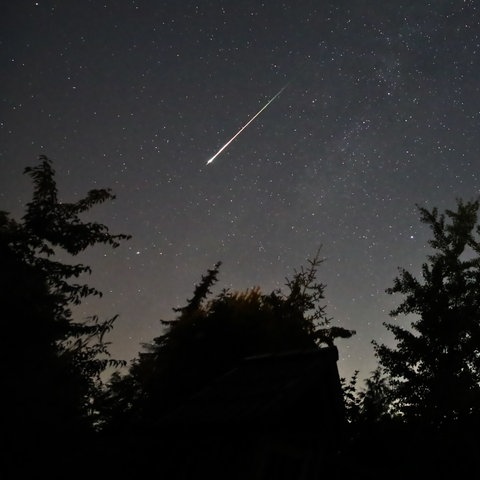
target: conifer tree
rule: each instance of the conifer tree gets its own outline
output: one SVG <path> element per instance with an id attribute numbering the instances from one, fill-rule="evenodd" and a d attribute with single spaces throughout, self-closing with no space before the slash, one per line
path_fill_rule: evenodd
<path id="1" fill-rule="evenodd" d="M 442 426 L 478 417 L 480 406 L 480 228 L 477 217 L 480 201 L 465 202 L 457 200 L 457 210 L 447 210 L 442 215 L 435 209 L 419 208 L 422 222 L 431 229 L 433 237 L 429 242 L 433 250 L 422 267 L 422 278 L 418 279 L 405 269 L 401 269 L 392 287 L 386 291 L 390 294 L 401 294 L 405 297 L 398 307 L 390 313 L 393 318 L 402 315 L 414 316 L 412 322 L 405 327 L 398 324 L 384 324 L 394 337 L 396 345 L 392 347 L 374 343 L 379 362 L 389 377 L 395 408 L 405 419 L 438 428 Z"/>

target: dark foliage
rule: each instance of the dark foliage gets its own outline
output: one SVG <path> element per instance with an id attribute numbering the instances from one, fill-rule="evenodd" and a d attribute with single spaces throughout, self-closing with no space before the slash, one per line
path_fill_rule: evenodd
<path id="1" fill-rule="evenodd" d="M 217 279 L 220 263 L 216 264 L 202 279 L 185 307 L 176 309 L 178 316 L 174 321 L 162 321 L 166 331 L 147 345 L 131 365 L 129 372 L 124 378 L 115 377 L 107 397 L 108 417 L 122 418 L 121 422 L 139 425 L 154 424 L 155 419 L 213 379 L 230 369 L 242 358 L 260 354 L 313 349 L 324 343 L 331 345 L 336 337 L 348 338 L 355 332 L 331 325 L 322 304 L 324 285 L 316 281 L 317 270 L 321 262 L 318 253 L 309 263 L 307 268 L 302 268 L 287 282 L 288 294 L 278 291 L 263 295 L 258 287 L 241 293 L 223 291 L 212 299 L 206 299 Z"/>
<path id="2" fill-rule="evenodd" d="M 286 281 L 286 294 L 279 289 L 265 295 L 258 287 L 242 292 L 221 291 L 212 297 L 221 266 L 219 262 L 204 275 L 184 307 L 174 309 L 176 319 L 161 321 L 163 332 L 146 345 L 124 375 L 114 372 L 107 389 L 99 377 L 106 367 L 126 365 L 110 358 L 105 335 L 112 329 L 116 317 L 102 321 L 95 317 L 76 322 L 71 309 L 89 296 L 101 296 L 101 292 L 80 281 L 81 276 L 90 273 L 90 266 L 63 261 L 99 243 L 115 248 L 129 236 L 111 234 L 105 225 L 82 221 L 80 216 L 96 205 L 115 198 L 109 190 L 94 190 L 75 203 L 60 203 L 51 161 L 41 156 L 39 165 L 25 169 L 35 185 L 33 196 L 21 221 L 12 220 L 6 212 L 0 212 L 0 298 L 3 314 L 0 360 L 4 405 L 0 415 L 4 442 L 2 451 L 10 460 L 5 467 L 6 477 L 18 478 L 27 473 L 48 473 L 51 479 L 75 468 L 78 477 L 91 474 L 88 459 L 97 458 L 96 472 L 106 477 L 129 474 L 163 473 L 170 454 L 174 456 L 172 478 L 187 449 L 203 456 L 198 444 L 205 438 L 202 431 L 184 443 L 183 433 L 177 434 L 177 444 L 162 427 L 166 414 L 214 380 L 234 368 L 244 357 L 295 351 L 309 351 L 332 345 L 337 338 L 349 338 L 355 332 L 331 324 L 323 304 L 325 286 L 316 279 L 321 260 L 318 254 Z M 459 200 L 455 211 L 447 210 L 443 215 L 420 207 L 421 221 L 430 227 L 433 237 L 430 242 L 433 252 L 422 266 L 421 281 L 403 268 L 387 293 L 405 296 L 391 316 L 409 315 L 408 325 L 385 324 L 397 343 L 393 346 L 374 344 L 379 366 L 359 389 L 357 371 L 349 381 L 342 380 L 347 425 L 343 426 L 333 449 L 328 443 L 332 437 L 322 439 L 323 469 L 333 467 L 333 478 L 379 478 L 442 473 L 458 477 L 480 473 L 475 459 L 480 413 L 480 230 L 477 220 L 479 200 L 465 203 Z M 300 428 L 294 431 L 299 447 L 318 444 L 303 441 L 323 432 L 303 432 Z M 275 461 L 275 477 L 297 475 L 297 469 L 285 470 Z M 222 438 L 215 439 L 224 452 L 227 463 L 232 446 L 223 443 Z M 306 400 L 305 419 L 316 407 Z M 200 458 L 208 472 L 213 460 Z M 238 445 L 245 445 L 250 439 L 234 438 Z M 121 450 L 121 458 L 110 461 Z M 320 453 L 308 450 L 308 456 Z"/>
<path id="3" fill-rule="evenodd" d="M 477 223 L 478 201 L 464 203 L 459 200 L 455 211 L 448 210 L 442 215 L 435 208 L 430 211 L 420 207 L 421 220 L 432 230 L 433 237 L 429 242 L 434 251 L 422 266 L 422 280 L 416 279 L 412 273 L 402 269 L 393 286 L 386 291 L 391 294 L 399 293 L 404 295 L 404 301 L 390 314 L 395 318 L 401 314 L 414 316 L 410 326 L 404 327 L 397 324 L 385 324 L 396 340 L 396 346 L 392 347 L 375 343 L 376 353 L 382 366 L 390 379 L 395 410 L 408 422 L 418 422 L 434 429 L 472 421 L 480 414 L 480 245 L 479 241 L 480 227 Z"/>
<path id="4" fill-rule="evenodd" d="M 11 219 L 5 211 L 0 213 L 0 290 L 2 310 L 2 332 L 0 370 L 4 403 L 1 413 L 2 436 L 8 440 L 8 449 L 26 452 L 31 448 L 39 448 L 47 436 L 58 444 L 93 429 L 95 421 L 95 399 L 100 383 L 100 375 L 108 365 L 118 366 L 123 363 L 110 358 L 104 337 L 112 328 L 115 317 L 105 321 L 93 317 L 83 322 L 73 320 L 71 307 L 91 295 L 102 295 L 99 291 L 85 284 L 77 283 L 75 279 L 90 272 L 90 267 L 80 264 L 69 264 L 57 259 L 59 253 L 64 257 L 76 254 L 95 244 L 106 244 L 114 248 L 128 236 L 110 234 L 107 227 L 100 224 L 82 222 L 79 215 L 90 210 L 95 205 L 114 198 L 109 190 L 93 190 L 83 199 L 75 203 L 63 203 L 58 200 L 55 173 L 50 160 L 42 155 L 38 165 L 24 170 L 33 180 L 33 200 L 28 204 L 22 222 Z"/>

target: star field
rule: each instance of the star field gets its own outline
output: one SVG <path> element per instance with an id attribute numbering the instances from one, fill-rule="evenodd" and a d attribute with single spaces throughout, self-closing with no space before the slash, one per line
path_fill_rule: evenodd
<path id="1" fill-rule="evenodd" d="M 465 0 L 333 1 L 148 1 L 39 1 L 5 2 L 0 8 L 0 192 L 1 208 L 19 219 L 32 187 L 21 171 L 43 153 L 54 161 L 60 194 L 66 200 L 75 200 L 92 188 L 111 187 L 118 199 L 95 209 L 91 217 L 110 226 L 112 232 L 132 234 L 133 238 L 114 251 L 98 248 L 80 257 L 95 270 L 88 281 L 104 291 L 104 298 L 83 304 L 77 315 L 120 316 L 110 338 L 112 355 L 129 360 L 139 352 L 141 344 L 160 334 L 159 318 L 173 319 L 172 307 L 183 305 L 204 272 L 219 260 L 223 262 L 217 287 L 241 290 L 258 285 L 266 292 L 279 287 L 322 246 L 323 263 L 318 279 L 326 284 L 326 300 L 332 321 L 358 332 L 352 339 L 338 341 L 340 374 L 348 376 L 357 368 L 366 376 L 376 365 L 370 340 L 388 341 L 383 323 L 400 300 L 385 294 L 400 266 L 417 273 L 428 252 L 429 233 L 421 223 L 415 205 L 452 209 L 458 196 L 468 200 L 480 194 L 480 98 L 479 85 L 480 27 L 478 2 Z M 247 121 L 288 82 L 282 94 L 207 167 L 206 163 Z"/>

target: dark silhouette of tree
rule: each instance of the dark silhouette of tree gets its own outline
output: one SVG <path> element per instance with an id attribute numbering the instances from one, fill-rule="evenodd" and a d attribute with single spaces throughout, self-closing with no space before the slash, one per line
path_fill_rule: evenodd
<path id="1" fill-rule="evenodd" d="M 340 379 L 343 393 L 345 410 L 345 415 L 346 419 L 349 424 L 353 424 L 357 423 L 360 417 L 361 405 L 361 393 L 358 386 L 358 380 L 359 370 L 355 370 L 352 375 L 348 383 L 345 377 Z"/>
<path id="2" fill-rule="evenodd" d="M 341 478 L 356 476 L 360 478 L 384 478 L 391 475 L 392 464 L 399 461 L 396 458 L 398 449 L 402 448 L 404 440 L 402 426 L 391 414 L 390 409 L 391 402 L 389 381 L 381 368 L 377 367 L 370 376 L 364 379 L 361 387 L 358 379 L 359 371 L 355 371 L 349 380 L 341 378 L 347 423 L 343 440 L 340 445 L 339 461 L 345 469 Z M 405 459 L 405 467 L 396 465 L 397 478 L 412 470 L 407 462 L 417 465 L 415 458 Z"/>
<path id="3" fill-rule="evenodd" d="M 365 379 L 365 388 L 359 393 L 360 407 L 359 417 L 361 422 L 368 424 L 378 423 L 391 420 L 393 417 L 391 410 L 392 396 L 390 384 L 388 379 L 381 368 L 377 367 L 371 374 L 371 376 Z"/>
<path id="4" fill-rule="evenodd" d="M 392 393 L 388 377 L 385 374 L 381 367 L 377 367 L 371 374 L 371 375 L 363 380 L 363 387 L 359 386 L 358 378 L 359 374 L 358 370 L 354 371 L 349 381 L 341 377 L 342 390 L 344 395 L 345 413 L 348 423 L 354 427 L 353 430 L 359 426 L 367 427 L 394 419 L 394 416 L 391 410 L 392 398 Z"/>
<path id="5" fill-rule="evenodd" d="M 391 347 L 374 342 L 376 354 L 389 379 L 396 411 L 407 421 L 416 422 L 436 428 L 478 417 L 480 406 L 480 245 L 479 241 L 480 227 L 477 223 L 478 201 L 463 202 L 457 199 L 457 209 L 440 214 L 436 208 L 430 210 L 419 208 L 422 222 L 429 226 L 434 237 L 428 242 L 434 251 L 422 266 L 422 280 L 418 280 L 412 273 L 402 269 L 393 286 L 386 291 L 391 294 L 399 293 L 404 295 L 404 300 L 391 314 L 394 318 L 401 314 L 414 316 L 410 325 L 406 327 L 395 324 L 385 324 L 396 340 L 396 346 Z"/>
<path id="6" fill-rule="evenodd" d="M 101 292 L 85 284 L 77 283 L 76 279 L 82 275 L 90 273 L 90 267 L 82 264 L 70 264 L 58 259 L 59 255 L 64 259 L 96 244 L 107 244 L 115 249 L 128 235 L 112 235 L 104 224 L 82 222 L 80 215 L 99 203 L 115 198 L 109 190 L 91 190 L 85 198 L 74 203 L 63 203 L 58 200 L 54 169 L 50 160 L 42 155 L 37 166 L 24 169 L 33 181 L 33 197 L 26 207 L 26 212 L 21 221 L 12 220 L 6 212 L 0 212 L 0 289 L 2 313 L 2 329 L 0 373 L 4 403 L 1 412 L 2 435 L 12 449 L 19 448 L 26 453 L 31 448 L 38 449 L 47 436 L 59 443 L 92 430 L 95 419 L 95 399 L 100 383 L 100 375 L 108 365 L 118 366 L 123 363 L 110 358 L 104 337 L 111 329 L 116 317 L 103 321 L 94 316 L 83 322 L 74 320 L 71 308 L 90 295 L 100 296 Z"/>
<path id="7" fill-rule="evenodd" d="M 348 338 L 355 332 L 331 324 L 325 313 L 325 306 L 321 303 L 324 298 L 324 285 L 316 281 L 317 270 L 322 261 L 318 254 L 308 262 L 308 266 L 295 272 L 292 279 L 287 279 L 288 292 L 284 294 L 279 290 L 264 295 L 258 287 L 240 293 L 224 290 L 212 299 L 207 299 L 219 273 L 220 263 L 216 264 L 202 279 L 185 307 L 173 310 L 179 315 L 172 321 L 161 321 L 166 331 L 144 347 L 144 351 L 133 362 L 127 375 L 121 379 L 115 378 L 108 393 L 110 407 L 114 410 L 120 405 L 122 412 L 110 412 L 106 416 L 129 418 L 132 423 L 149 424 L 179 402 L 195 392 L 210 380 L 232 368 L 242 358 L 254 355 L 295 350 L 315 349 L 322 344 L 332 344 L 335 338 Z"/>

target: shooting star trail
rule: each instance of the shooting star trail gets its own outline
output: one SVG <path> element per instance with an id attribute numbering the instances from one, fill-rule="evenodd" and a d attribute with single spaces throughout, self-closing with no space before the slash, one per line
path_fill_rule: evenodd
<path id="1" fill-rule="evenodd" d="M 255 114 L 236 134 L 225 144 L 218 150 L 216 154 L 211 157 L 207 162 L 206 165 L 208 165 L 214 161 L 237 137 L 264 111 L 286 88 L 288 85 L 288 83 L 275 95 Z"/>

